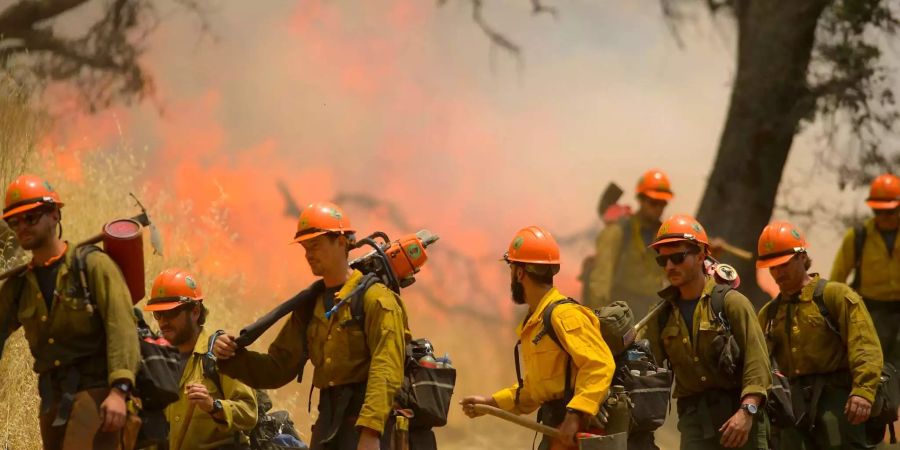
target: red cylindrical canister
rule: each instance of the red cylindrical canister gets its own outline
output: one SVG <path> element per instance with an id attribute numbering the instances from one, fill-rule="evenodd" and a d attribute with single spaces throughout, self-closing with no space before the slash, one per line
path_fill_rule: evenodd
<path id="1" fill-rule="evenodd" d="M 131 295 L 133 304 L 141 300 L 145 294 L 145 275 L 142 234 L 142 226 L 137 222 L 130 219 L 119 219 L 105 224 L 103 231 L 103 242 L 104 250 L 120 268 L 123 274 Z"/>

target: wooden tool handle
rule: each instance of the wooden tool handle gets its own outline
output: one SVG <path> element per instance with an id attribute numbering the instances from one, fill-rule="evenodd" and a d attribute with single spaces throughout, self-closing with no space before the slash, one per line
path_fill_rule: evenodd
<path id="1" fill-rule="evenodd" d="M 559 433 L 557 429 L 544 425 L 528 419 L 488 405 L 478 404 L 473 405 L 475 411 L 479 413 L 491 415 L 554 438 L 558 437 Z"/>
<path id="2" fill-rule="evenodd" d="M 721 246 L 722 250 L 723 250 L 739 258 L 746 260 L 753 260 L 753 253 L 744 249 L 733 245 L 726 242 L 722 242 Z"/>

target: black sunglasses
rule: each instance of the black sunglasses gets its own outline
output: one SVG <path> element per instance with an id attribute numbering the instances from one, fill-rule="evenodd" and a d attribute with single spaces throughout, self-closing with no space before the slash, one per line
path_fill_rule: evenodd
<path id="1" fill-rule="evenodd" d="M 875 215 L 895 215 L 898 213 L 898 209 L 877 209 L 873 211 Z"/>
<path id="2" fill-rule="evenodd" d="M 697 254 L 698 252 L 694 250 L 688 250 L 680 252 L 666 255 L 659 255 L 655 257 L 657 264 L 661 267 L 666 267 L 668 261 L 672 261 L 673 265 L 678 265 L 684 262 L 685 259 L 688 255 Z"/>
<path id="3" fill-rule="evenodd" d="M 29 226 L 33 226 L 37 224 L 47 211 L 43 209 L 16 215 L 4 220 L 11 229 L 17 229 L 21 224 L 26 224 Z"/>
<path id="4" fill-rule="evenodd" d="M 158 321 L 162 319 L 171 320 L 177 317 L 183 312 L 189 310 L 193 308 L 193 304 L 187 304 L 176 307 L 170 310 L 164 311 L 154 311 L 152 314 L 154 319 Z"/>

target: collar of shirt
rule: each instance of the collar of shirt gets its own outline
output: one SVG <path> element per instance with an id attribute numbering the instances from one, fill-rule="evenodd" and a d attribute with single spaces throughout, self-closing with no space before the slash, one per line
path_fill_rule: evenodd
<path id="1" fill-rule="evenodd" d="M 535 326 L 541 323 L 543 314 L 544 311 L 549 304 L 567 298 L 559 292 L 557 288 L 553 287 L 548 291 L 540 301 L 534 311 L 530 313 L 526 321 L 517 328 L 517 334 L 520 336 L 525 329 Z"/>

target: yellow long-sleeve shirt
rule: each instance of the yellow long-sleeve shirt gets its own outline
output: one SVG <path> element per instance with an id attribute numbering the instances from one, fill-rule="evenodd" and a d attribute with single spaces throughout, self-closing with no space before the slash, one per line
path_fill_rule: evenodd
<path id="1" fill-rule="evenodd" d="M 252 388 L 224 374 L 219 374 L 222 391 L 218 389 L 215 382 L 204 375 L 202 368 L 202 357 L 208 350 L 209 332 L 202 328 L 194 349 L 188 358 L 180 381 L 181 394 L 178 400 L 165 408 L 165 415 L 170 425 L 169 442 L 170 448 L 175 448 L 183 423 L 187 418 L 187 412 L 190 404 L 184 391 L 187 384 L 203 384 L 213 398 L 221 401 L 223 408 L 224 422 L 216 422 L 211 415 L 195 407 L 182 445 L 183 449 L 211 449 L 237 442 L 249 443 L 248 436 L 239 432 L 249 432 L 255 427 L 258 417 L 258 408 L 256 396 Z"/>
<path id="2" fill-rule="evenodd" d="M 858 291 L 861 296 L 867 300 L 886 301 L 900 301 L 900 239 L 895 240 L 893 249 L 889 255 L 885 241 L 881 233 L 875 228 L 874 219 L 870 219 L 865 222 L 866 238 L 862 248 L 861 273 L 860 285 Z M 837 253 L 829 279 L 834 281 L 845 282 L 855 266 L 856 257 L 854 245 L 855 235 L 855 228 L 850 228 L 845 235 L 842 244 Z"/>
<path id="3" fill-rule="evenodd" d="M 379 431 L 383 430 L 393 404 L 394 397 L 401 384 L 404 371 L 405 347 L 410 338 L 405 309 L 399 297 L 382 284 L 378 283 L 369 288 L 363 296 L 365 319 L 363 325 L 353 321 L 350 302 L 344 303 L 330 319 L 326 319 L 322 298 L 317 299 L 311 320 L 306 325 L 298 313 L 293 312 L 266 353 L 241 350 L 231 359 L 219 361 L 219 370 L 256 388 L 278 388 L 290 382 L 300 374 L 308 358 L 314 365 L 313 385 L 319 389 L 364 382 L 366 386 L 365 400 L 355 425 Z M 335 297 L 344 298 L 358 285 L 363 274 L 356 269 Z"/>
<path id="4" fill-rule="evenodd" d="M 574 390 L 574 396 L 568 403 L 568 407 L 592 415 L 597 413 L 609 390 L 615 368 L 614 358 L 600 333 L 598 320 L 592 312 L 583 306 L 569 303 L 557 306 L 551 318 L 552 325 L 564 349 L 546 335 L 536 343 L 532 342 L 543 328 L 542 318 L 544 310 L 553 303 L 567 298 L 553 287 L 544 297 L 526 321 L 516 329 L 520 339 L 520 357 L 524 368 L 523 381 L 518 406 L 515 401 L 518 383 L 494 393 L 493 398 L 501 409 L 521 414 L 530 413 L 546 402 L 562 398 L 564 394 L 566 366 L 570 361 L 573 366 L 571 385 Z"/>

